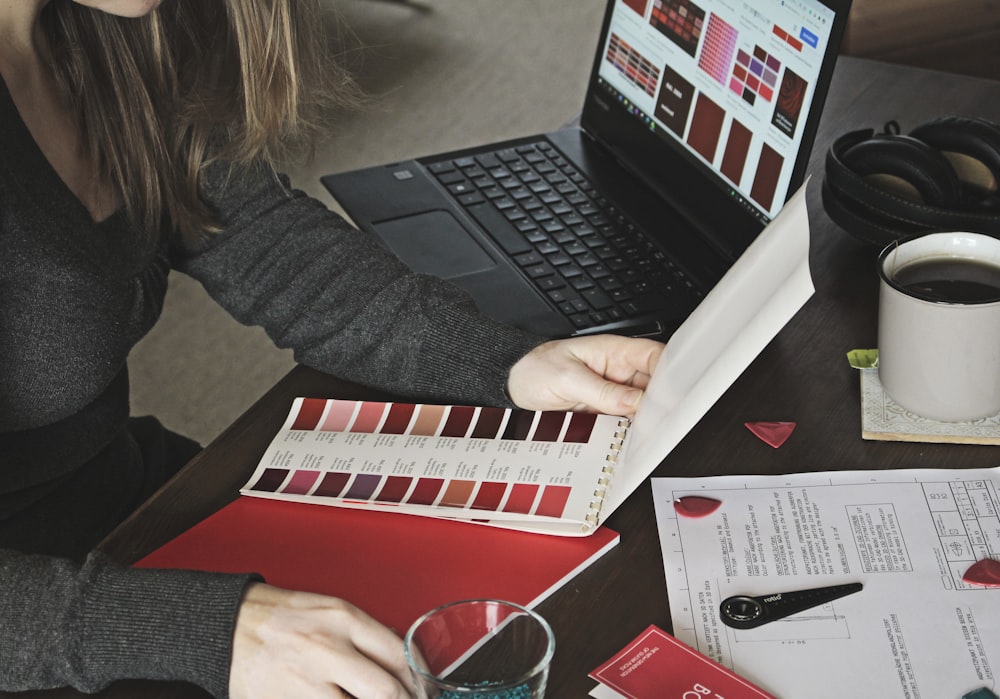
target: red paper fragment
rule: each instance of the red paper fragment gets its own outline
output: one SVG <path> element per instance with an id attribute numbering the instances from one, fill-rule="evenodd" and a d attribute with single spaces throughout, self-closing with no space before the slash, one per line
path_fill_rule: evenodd
<path id="1" fill-rule="evenodd" d="M 722 505 L 721 501 L 707 497 L 697 496 L 686 496 L 677 499 L 674 503 L 675 510 L 679 515 L 692 518 L 704 517 L 712 513 Z"/>
<path id="2" fill-rule="evenodd" d="M 780 447 L 787 440 L 797 424 L 793 422 L 746 422 L 745 425 L 751 432 L 763 441 L 774 448 Z"/>
<path id="3" fill-rule="evenodd" d="M 970 584 L 979 585 L 987 587 L 1000 587 L 1000 561 L 992 559 L 983 559 L 974 564 L 967 570 L 963 576 L 963 581 Z"/>

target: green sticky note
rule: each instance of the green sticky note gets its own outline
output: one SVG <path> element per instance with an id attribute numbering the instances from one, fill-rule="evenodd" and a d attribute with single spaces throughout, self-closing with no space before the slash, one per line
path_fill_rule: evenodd
<path id="1" fill-rule="evenodd" d="M 878 366 L 878 349 L 854 349 L 847 353 L 848 360 L 852 368 L 858 369 L 873 368 Z"/>

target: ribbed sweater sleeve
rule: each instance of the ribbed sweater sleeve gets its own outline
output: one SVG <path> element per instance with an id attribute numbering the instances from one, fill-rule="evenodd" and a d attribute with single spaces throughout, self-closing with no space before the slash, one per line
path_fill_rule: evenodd
<path id="1" fill-rule="evenodd" d="M 508 369 L 542 339 L 498 322 L 478 312 L 470 298 L 453 284 L 413 272 L 369 235 L 358 230 L 318 202 L 291 188 L 287 180 L 261 165 L 231 170 L 219 163 L 208 173 L 205 196 L 219 211 L 225 232 L 209 238 L 199 254 L 181 256 L 176 267 L 201 281 L 208 292 L 240 322 L 262 326 L 277 345 L 294 349 L 297 361 L 333 375 L 419 399 L 494 405 L 508 404 L 505 391 Z"/>
<path id="2" fill-rule="evenodd" d="M 0 549 L 0 617 L 5 621 L 0 641 L 0 688 L 9 691 L 70 686 L 85 692 L 96 692 L 115 680 L 133 678 L 193 682 L 221 699 L 228 697 L 228 670 L 231 653 L 233 625 L 244 586 L 255 576 L 218 574 L 190 571 L 133 569 L 120 566 L 98 554 L 93 554 L 81 565 L 53 557 L 26 555 Z"/>

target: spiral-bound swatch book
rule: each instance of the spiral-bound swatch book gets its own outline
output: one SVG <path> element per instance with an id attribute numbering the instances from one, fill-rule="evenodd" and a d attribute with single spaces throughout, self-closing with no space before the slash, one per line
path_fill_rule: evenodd
<path id="1" fill-rule="evenodd" d="M 630 421 L 625 418 L 590 413 L 529 411 L 483 407 L 304 398 L 297 398 L 286 421 L 241 492 L 246 495 L 475 521 L 513 529 L 569 535 L 590 534 L 602 519 L 602 505 Z"/>
<path id="2" fill-rule="evenodd" d="M 633 419 L 587 413 L 522 411 L 514 409 L 301 398 L 295 400 L 284 423 L 241 492 L 246 495 L 465 520 L 533 532 L 577 536 L 591 535 L 650 474 L 814 292 L 808 265 L 809 226 L 803 186 L 669 340 L 649 380 L 643 400 Z"/>

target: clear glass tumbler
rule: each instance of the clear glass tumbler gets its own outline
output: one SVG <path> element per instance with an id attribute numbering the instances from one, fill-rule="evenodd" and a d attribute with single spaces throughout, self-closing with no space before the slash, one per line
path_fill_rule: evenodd
<path id="1" fill-rule="evenodd" d="M 418 699 L 537 699 L 543 697 L 555 644 L 551 627 L 541 616 L 519 605 L 499 600 L 476 599 L 454 602 L 429 611 L 413 623 L 404 639 L 405 652 L 417 689 Z"/>

